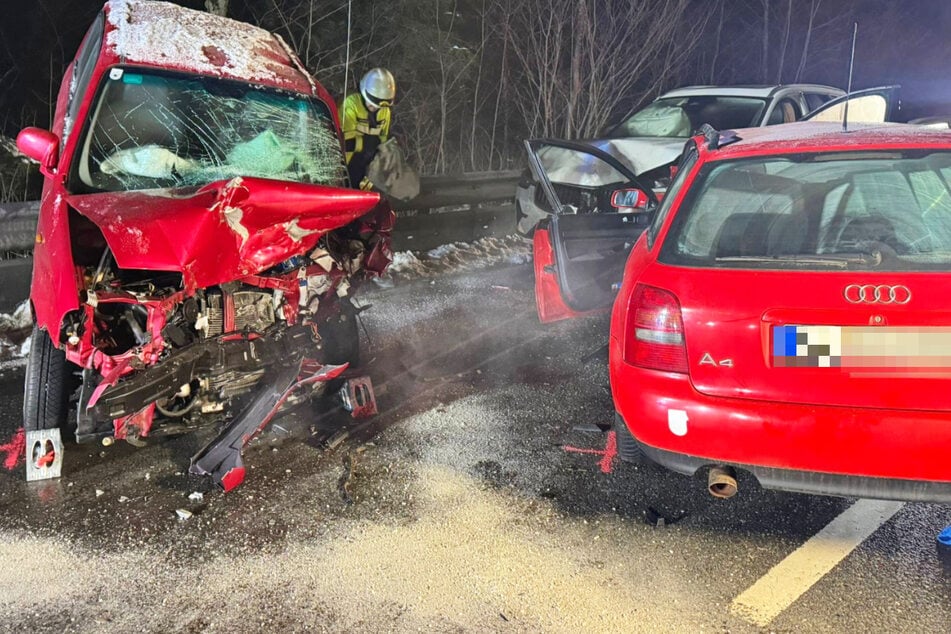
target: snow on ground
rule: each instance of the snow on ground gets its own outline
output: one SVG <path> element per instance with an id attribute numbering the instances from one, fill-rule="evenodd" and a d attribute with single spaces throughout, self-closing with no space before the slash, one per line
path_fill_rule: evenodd
<path id="1" fill-rule="evenodd" d="M 397 280 L 409 280 L 489 267 L 502 264 L 522 264 L 531 261 L 531 241 L 515 235 L 501 237 L 485 237 L 470 243 L 459 242 L 443 245 L 424 253 L 408 251 L 398 252 L 394 255 L 394 261 L 388 269 L 388 276 Z"/>
<path id="2" fill-rule="evenodd" d="M 0 313 L 0 366 L 12 360 L 23 359 L 28 355 L 30 344 L 30 331 L 32 327 L 32 319 L 28 301 L 24 301 L 17 306 L 12 314 Z"/>

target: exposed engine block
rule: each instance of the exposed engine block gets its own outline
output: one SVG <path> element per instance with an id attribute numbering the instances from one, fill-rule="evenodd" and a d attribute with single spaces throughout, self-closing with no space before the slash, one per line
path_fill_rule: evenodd
<path id="1" fill-rule="evenodd" d="M 206 294 L 206 313 L 208 321 L 207 336 L 211 337 L 230 332 L 239 332 L 247 330 L 258 332 L 262 332 L 275 323 L 276 311 L 273 293 L 265 291 L 242 290 L 237 292 L 219 291 L 211 291 Z"/>

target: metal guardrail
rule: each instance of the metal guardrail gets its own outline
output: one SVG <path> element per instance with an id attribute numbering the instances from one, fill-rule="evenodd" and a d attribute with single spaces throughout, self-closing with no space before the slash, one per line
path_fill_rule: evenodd
<path id="1" fill-rule="evenodd" d="M 20 203 L 0 203 L 0 255 L 28 251 L 32 251 L 35 238 L 35 232 L 39 208 L 39 201 L 31 201 Z"/>
<path id="2" fill-rule="evenodd" d="M 413 211 L 425 214 L 436 209 L 448 207 L 491 205 L 496 207 L 501 203 L 513 200 L 516 187 L 521 175 L 519 171 L 486 172 L 441 176 L 421 176 L 420 194 L 412 200 L 394 202 L 393 207 L 400 215 Z M 39 201 L 18 203 L 0 203 L 0 255 L 33 250 L 35 231 L 39 208 Z"/>
<path id="3" fill-rule="evenodd" d="M 521 176 L 521 171 L 505 171 L 503 172 L 485 172 L 440 176 L 421 176 L 419 195 L 408 201 L 398 201 L 393 204 L 394 211 L 400 212 L 413 210 L 423 212 L 439 208 L 466 205 L 476 205 L 513 200 L 517 184 Z"/>

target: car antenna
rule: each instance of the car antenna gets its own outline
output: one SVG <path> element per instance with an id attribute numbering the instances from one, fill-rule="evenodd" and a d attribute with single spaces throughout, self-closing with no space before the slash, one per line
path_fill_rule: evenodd
<path id="1" fill-rule="evenodd" d="M 858 27 L 858 22 L 855 22 L 854 25 L 851 52 L 850 58 L 849 73 L 847 89 L 847 94 L 844 106 L 843 127 L 844 132 L 848 132 L 848 122 L 849 104 L 851 97 L 854 65 L 856 44 Z"/>

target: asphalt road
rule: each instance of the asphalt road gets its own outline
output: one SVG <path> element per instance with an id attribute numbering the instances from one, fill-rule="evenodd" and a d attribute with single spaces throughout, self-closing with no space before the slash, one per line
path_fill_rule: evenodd
<path id="1" fill-rule="evenodd" d="M 934 536 L 951 522 L 951 508 L 910 503 L 883 510 L 867 502 L 765 491 L 743 478 L 736 498 L 716 501 L 705 492 L 704 482 L 652 468 L 610 463 L 605 474 L 599 455 L 565 451 L 564 445 L 601 450 L 607 437 L 590 426 L 610 424 L 613 414 L 602 347 L 608 326 L 604 317 L 541 327 L 534 316 L 530 268 L 519 266 L 404 283 L 365 294 L 368 368 L 377 388 L 381 413 L 370 425 L 354 426 L 345 418 L 304 410 L 285 418 L 246 452 L 248 479 L 227 496 L 183 474 L 202 434 L 153 441 L 146 447 L 69 447 L 61 481 L 27 485 L 20 470 L 0 473 L 0 631 L 134 631 L 155 632 L 312 631 L 687 632 L 948 632 L 951 628 L 951 582 L 935 556 Z M 0 445 L 19 423 L 21 368 L 0 375 Z M 352 434 L 331 450 L 325 440 L 350 424 Z M 848 544 L 850 530 L 863 525 L 871 535 Z M 176 508 L 194 512 L 189 520 L 178 520 Z M 201 503 L 187 500 L 194 490 L 205 493 Z"/>

